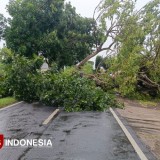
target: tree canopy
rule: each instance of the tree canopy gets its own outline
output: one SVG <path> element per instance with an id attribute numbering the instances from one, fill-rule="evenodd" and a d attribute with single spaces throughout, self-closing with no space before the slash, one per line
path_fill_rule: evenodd
<path id="1" fill-rule="evenodd" d="M 84 18 L 77 14 L 74 7 L 72 7 L 70 3 L 64 3 L 64 0 L 28 0 L 11 0 L 7 8 L 9 13 L 11 17 L 8 21 L 9 24 L 5 31 L 5 38 L 7 47 L 13 50 L 17 54 L 23 55 L 27 57 L 31 57 L 35 54 L 43 54 L 50 61 L 48 63 L 57 62 L 60 67 L 67 65 L 72 65 L 83 59 L 87 55 L 90 53 L 93 43 L 91 36 L 91 32 L 93 20 L 88 18 Z"/>
<path id="2" fill-rule="evenodd" d="M 7 21 L 5 17 L 1 14 L 0 15 L 0 40 L 4 38 L 4 33 L 7 25 Z"/>
<path id="3" fill-rule="evenodd" d="M 160 4 L 158 0 L 153 0 L 149 2 L 149 3 L 139 10 L 137 11 L 135 6 L 136 2 L 137 1 L 131 0 L 127 1 L 115 0 L 102 0 L 97 6 L 95 9 L 93 17 L 96 23 L 95 24 L 93 30 L 93 37 L 95 42 L 94 51 L 92 54 L 88 55 L 84 60 L 79 63 L 79 67 L 85 63 L 91 58 L 98 54 L 98 53 L 105 50 L 107 55 L 115 54 L 119 53 L 119 48 L 123 45 L 122 42 L 124 42 L 126 36 L 131 35 L 129 34 L 133 32 L 130 45 L 131 47 L 133 43 L 141 43 L 141 45 L 143 45 L 147 46 L 152 43 L 153 46 L 153 39 L 157 40 L 158 38 L 159 40 L 159 6 Z M 136 34 L 134 34 L 134 30 L 136 30 Z M 145 48 L 148 49 L 148 47 Z M 138 40 L 137 42 L 135 41 Z"/>
<path id="4" fill-rule="evenodd" d="M 77 64 L 77 69 L 81 69 L 88 74 L 82 74 L 97 82 L 96 84 L 106 90 L 112 89 L 124 96 L 138 96 L 142 94 L 146 96 L 160 96 L 160 8 L 160 4 L 159 0 L 152 0 L 139 10 L 136 9 L 136 0 L 129 0 L 125 1 L 119 0 L 101 0 L 95 9 L 93 16 L 93 18 L 85 18 L 76 13 L 75 9 L 70 3 L 66 3 L 62 0 L 34 0 L 11 0 L 8 6 L 8 11 L 12 17 L 8 21 L 8 25 L 6 28 L 6 20 L 1 14 L 0 19 L 0 36 L 5 38 L 7 45 L 15 54 L 19 54 L 28 57 L 33 57 L 34 54 L 41 54 L 48 59 L 49 64 L 56 62 L 59 68 L 61 68 L 66 65 L 70 66 Z M 107 57 L 104 59 L 98 56 L 96 62 L 96 67 L 100 66 L 103 60 L 103 66 L 107 66 L 107 70 L 102 74 L 97 72 L 93 75 L 92 69 L 91 65 L 83 65 L 91 58 L 95 56 L 101 51 L 105 51 Z"/>
<path id="5" fill-rule="evenodd" d="M 100 13 L 101 21 L 100 26 L 102 29 L 106 29 L 106 33 L 99 50 L 103 50 L 106 41 L 109 36 L 112 40 L 110 44 L 111 45 L 113 44 L 112 48 L 108 49 L 107 55 L 109 59 L 106 59 L 106 63 L 110 66 L 104 79 L 108 84 L 109 88 L 109 79 L 114 79 L 113 83 L 116 88 L 114 89 L 124 96 L 138 96 L 139 93 L 142 93 L 146 96 L 158 96 L 160 92 L 160 58 L 160 9 L 160 2 L 157 0 L 153 0 L 151 1 L 138 11 L 136 10 L 134 1 L 127 1 L 123 2 L 116 0 L 118 1 L 105 1 L 101 2 L 100 7 L 101 12 Z M 108 20 L 111 23 L 108 29 Z M 111 59 L 109 52 L 113 53 L 112 54 Z M 113 76 L 109 76 L 111 72 Z M 96 50 L 97 55 L 98 50 Z"/>

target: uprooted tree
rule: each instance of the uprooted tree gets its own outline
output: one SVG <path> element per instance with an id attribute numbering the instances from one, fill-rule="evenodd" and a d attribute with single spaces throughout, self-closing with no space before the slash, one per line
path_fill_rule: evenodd
<path id="1" fill-rule="evenodd" d="M 97 7 L 95 9 L 93 17 L 95 24 L 93 28 L 92 35 L 96 44 L 92 47 L 94 51 L 78 64 L 76 65 L 79 67 L 83 65 L 91 58 L 98 54 L 99 52 L 106 51 L 108 55 L 119 52 L 119 48 L 121 43 L 120 36 L 124 34 L 126 30 L 125 29 L 126 26 L 131 31 L 132 24 L 136 28 L 136 23 L 141 24 L 140 28 L 141 27 L 145 33 L 144 38 L 148 36 L 150 34 L 152 34 L 151 39 L 154 39 L 153 34 L 159 35 L 158 34 L 156 30 L 156 33 L 154 29 L 159 30 L 158 24 L 159 22 L 159 2 L 158 0 L 154 0 L 149 3 L 138 11 L 135 10 L 135 1 L 131 0 L 127 1 L 115 0 L 101 0 Z M 150 29 L 152 21 L 154 21 L 152 30 Z M 135 23 L 129 21 L 134 21 L 130 19 L 135 19 Z"/>
<path id="2" fill-rule="evenodd" d="M 105 75 L 100 75 L 99 73 L 96 75 L 90 75 L 89 77 L 95 80 L 97 84 L 106 89 L 114 88 L 124 96 L 134 96 L 138 97 L 140 93 L 144 93 L 145 96 L 159 96 L 160 90 L 160 8 L 160 4 L 159 0 L 153 0 L 137 11 L 135 8 L 136 1 L 131 0 L 127 1 L 113 0 L 102 0 L 98 5 L 95 10 L 94 14 L 94 18 L 96 22 L 93 31 L 93 36 L 96 43 L 94 47 L 94 51 L 78 64 L 77 65 L 78 69 L 85 64 L 88 60 L 96 55 L 100 52 L 105 50 L 107 58 L 106 59 L 106 64 L 110 66 L 107 70 Z M 96 14 L 96 10 L 98 10 L 98 14 Z"/>
<path id="3" fill-rule="evenodd" d="M 40 51 L 49 59 L 50 63 L 57 62 L 60 67 L 67 65 L 72 65 L 79 61 L 75 68 L 81 69 L 89 59 L 97 55 L 104 50 L 107 57 L 102 61 L 105 62 L 107 67 L 106 72 L 102 74 L 99 72 L 95 74 L 88 72 L 85 76 L 95 81 L 101 87 L 105 90 L 113 89 L 125 96 L 138 96 L 142 93 L 146 96 L 150 95 L 155 97 L 160 95 L 160 8 L 160 4 L 159 0 L 152 0 L 142 8 L 138 10 L 135 8 L 136 0 L 129 0 L 125 1 L 117 0 L 101 0 L 94 12 L 93 19 L 84 18 L 78 15 L 73 7 L 69 4 L 64 4 L 64 0 L 58 1 L 45 1 L 19 0 L 21 1 L 12 0 L 7 8 L 13 18 L 8 21 L 10 25 L 4 30 L 3 28 L 3 36 L 6 40 L 8 47 L 12 49 L 15 53 L 29 57 Z"/>
<path id="4" fill-rule="evenodd" d="M 117 51 L 118 40 L 118 36 L 122 33 L 122 28 L 127 24 L 125 24 L 127 17 L 130 17 L 131 13 L 132 15 L 134 3 L 130 0 L 131 1 L 126 1 L 122 2 L 121 0 L 101 0 L 97 7 L 95 9 L 93 16 L 94 22 L 95 20 L 95 24 L 93 27 L 92 35 L 94 39 L 95 43 L 96 44 L 92 47 L 94 51 L 78 64 L 76 65 L 79 67 L 83 66 L 89 59 L 95 56 L 99 53 L 103 51 L 106 51 L 108 55 L 111 54 L 113 54 L 113 52 Z"/>

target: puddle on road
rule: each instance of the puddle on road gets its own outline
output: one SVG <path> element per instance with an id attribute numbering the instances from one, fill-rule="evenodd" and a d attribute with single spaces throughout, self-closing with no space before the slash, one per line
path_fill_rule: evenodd
<path id="1" fill-rule="evenodd" d="M 113 154 L 116 156 L 122 157 L 127 156 L 132 153 L 134 154 L 135 152 L 133 148 L 130 144 L 127 138 L 122 135 L 116 135 L 112 138 L 112 142 L 113 142 L 115 147 L 113 149 Z"/>
<path id="2" fill-rule="evenodd" d="M 68 129 L 62 131 L 65 132 L 68 136 L 71 132 L 71 129 L 66 130 Z"/>
<path id="3" fill-rule="evenodd" d="M 32 103 L 32 106 L 35 107 L 42 107 L 43 104 L 39 103 L 40 102 L 38 102 Z"/>
<path id="4" fill-rule="evenodd" d="M 40 136 L 40 138 L 43 134 L 44 133 L 32 132 L 31 131 L 30 135 Z"/>
<path id="5" fill-rule="evenodd" d="M 19 132 L 23 130 L 21 129 L 9 129 L 8 131 L 15 132 Z"/>
<path id="6" fill-rule="evenodd" d="M 69 118 L 69 116 L 61 116 L 60 119 L 64 121 L 67 121 Z"/>

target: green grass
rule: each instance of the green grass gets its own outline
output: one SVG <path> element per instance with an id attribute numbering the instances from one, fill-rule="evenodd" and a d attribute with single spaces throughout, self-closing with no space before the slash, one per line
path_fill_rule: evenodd
<path id="1" fill-rule="evenodd" d="M 2 108 L 12 104 L 18 101 L 14 98 L 12 97 L 7 97 L 5 98 L 0 98 L 0 108 Z"/>
<path id="2" fill-rule="evenodd" d="M 157 102 L 155 101 L 144 101 L 140 100 L 139 103 L 144 106 L 153 106 L 153 107 L 157 106 Z"/>

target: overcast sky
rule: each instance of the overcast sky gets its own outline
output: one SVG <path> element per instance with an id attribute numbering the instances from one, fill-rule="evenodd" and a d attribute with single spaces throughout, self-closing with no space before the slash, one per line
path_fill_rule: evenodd
<path id="1" fill-rule="evenodd" d="M 65 0 L 68 2 L 70 1 L 72 5 L 76 7 L 77 13 L 81 14 L 83 16 L 88 17 L 92 17 L 93 13 L 94 10 L 97 5 L 100 1 L 101 0 Z M 0 0 L 0 14 L 1 12 L 4 16 L 8 17 L 8 13 L 6 11 L 5 6 L 8 4 L 9 0 Z M 137 9 L 141 8 L 143 6 L 148 2 L 151 0 L 137 0 Z M 0 44 L 0 48 L 1 48 L 3 43 L 1 41 Z"/>
<path id="2" fill-rule="evenodd" d="M 72 5 L 76 7 L 78 14 L 79 12 L 82 16 L 91 17 L 93 16 L 93 12 L 95 8 L 100 1 L 101 0 L 68 0 L 66 1 L 70 1 Z M 138 9 L 142 7 L 151 0 L 137 0 L 137 7 L 136 5 L 137 9 Z"/>

